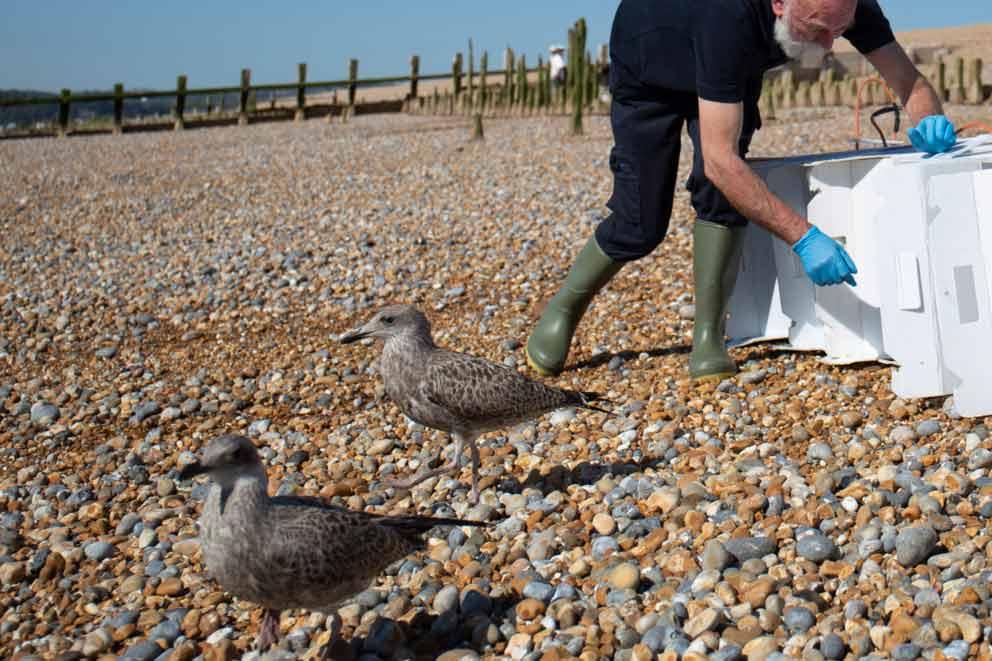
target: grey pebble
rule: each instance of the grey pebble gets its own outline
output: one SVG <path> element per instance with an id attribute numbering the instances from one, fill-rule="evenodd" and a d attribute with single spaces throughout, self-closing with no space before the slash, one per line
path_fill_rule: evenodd
<path id="1" fill-rule="evenodd" d="M 724 545 L 728 553 L 733 556 L 741 563 L 753 559 L 759 559 L 766 555 L 777 553 L 777 543 L 772 537 L 747 537 L 728 540 Z"/>
<path id="2" fill-rule="evenodd" d="M 439 613 L 443 613 L 452 610 L 457 610 L 459 598 L 458 588 L 452 585 L 447 585 L 440 589 L 435 596 L 433 602 L 433 609 Z"/>
<path id="3" fill-rule="evenodd" d="M 58 407 L 52 404 L 45 402 L 37 402 L 30 407 L 30 419 L 33 424 L 42 427 L 47 427 L 60 417 L 60 411 Z"/>
<path id="4" fill-rule="evenodd" d="M 896 550 L 897 560 L 905 567 L 915 566 L 926 561 L 936 548 L 938 539 L 937 534 L 931 526 L 915 526 L 901 530 L 896 541 Z"/>
<path id="5" fill-rule="evenodd" d="M 819 533 L 802 535 L 796 543 L 796 552 L 804 558 L 813 562 L 821 562 L 834 556 L 837 550 L 836 544 L 827 536 Z"/>
<path id="6" fill-rule="evenodd" d="M 120 658 L 123 661 L 152 661 L 158 657 L 163 651 L 156 643 L 151 640 L 144 640 L 136 643 L 129 647 Z"/>
<path id="7" fill-rule="evenodd" d="M 786 628 L 793 633 L 804 633 L 810 629 L 816 622 L 816 618 L 813 612 L 804 607 L 793 607 L 786 610 L 783 618 Z"/>
<path id="8" fill-rule="evenodd" d="M 834 633 L 828 633 L 820 640 L 820 653 L 827 659 L 835 660 L 844 658 L 846 651 L 846 646 L 841 637 Z"/>
<path id="9" fill-rule="evenodd" d="M 83 550 L 87 558 L 98 562 L 111 557 L 116 554 L 116 548 L 108 542 L 102 541 L 95 541 L 86 545 Z"/>

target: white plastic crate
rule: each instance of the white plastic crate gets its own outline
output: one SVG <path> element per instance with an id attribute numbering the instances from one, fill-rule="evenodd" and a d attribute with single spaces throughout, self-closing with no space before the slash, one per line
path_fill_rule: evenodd
<path id="1" fill-rule="evenodd" d="M 992 415 L 992 202 L 992 136 L 961 141 L 950 153 L 929 157 L 907 148 L 809 156 L 756 162 L 755 167 L 772 190 L 824 232 L 843 243 L 858 266 L 857 286 L 814 287 L 791 248 L 753 223 L 749 227 L 738 285 L 731 299 L 728 333 L 736 346 L 759 340 L 786 339 L 793 350 L 822 349 L 828 362 L 895 361 L 892 390 L 903 398 L 954 394 L 957 410 L 964 415 Z"/>

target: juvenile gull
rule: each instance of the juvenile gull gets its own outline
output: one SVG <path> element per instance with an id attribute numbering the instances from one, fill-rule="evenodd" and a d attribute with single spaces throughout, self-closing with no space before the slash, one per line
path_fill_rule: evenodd
<path id="1" fill-rule="evenodd" d="M 528 378 L 514 370 L 481 358 L 446 350 L 437 346 L 432 339 L 430 323 L 424 314 L 413 305 L 392 305 L 380 309 L 363 325 L 342 335 L 339 339 L 342 343 L 350 343 L 368 337 L 382 339 L 384 343 L 379 366 L 387 394 L 406 416 L 423 425 L 449 433 L 455 439 L 455 453 L 450 463 L 435 469 L 426 469 L 408 480 L 392 482 L 396 488 L 407 489 L 431 477 L 452 472 L 460 468 L 465 444 L 469 448 L 472 458 L 472 501 L 477 502 L 479 497 L 478 482 L 479 454 L 476 441 L 481 434 L 521 423 L 563 407 L 575 406 L 610 413 L 589 404 L 603 398 L 597 393 L 568 390 L 546 385 Z"/>
<path id="2" fill-rule="evenodd" d="M 331 641 L 323 650 L 328 654 L 342 626 L 334 606 L 362 590 L 388 565 L 425 546 L 422 534 L 439 525 L 487 525 L 481 522 L 417 516 L 381 516 L 329 505 L 318 499 L 301 496 L 268 497 L 266 471 L 252 442 L 243 436 L 223 435 L 208 444 L 199 460 L 182 468 L 180 481 L 205 473 L 212 481 L 199 523 L 203 556 L 209 574 L 228 592 L 242 599 L 259 603 L 265 610 L 257 641 L 260 650 L 266 649 L 279 638 L 279 611 L 298 607 L 332 615 Z"/>

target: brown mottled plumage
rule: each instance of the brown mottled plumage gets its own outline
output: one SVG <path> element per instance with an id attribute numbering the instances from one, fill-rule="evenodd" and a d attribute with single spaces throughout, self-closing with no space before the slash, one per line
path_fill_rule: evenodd
<path id="1" fill-rule="evenodd" d="M 208 573 L 229 593 L 265 607 L 266 611 L 258 641 L 261 650 L 278 639 L 278 614 L 281 610 L 297 608 L 326 612 L 364 588 L 390 564 L 425 546 L 422 534 L 439 525 L 486 525 L 478 522 L 416 516 L 384 516 L 332 506 L 318 499 L 302 496 L 268 497 L 265 470 L 253 444 L 245 436 L 225 435 L 210 442 L 201 459 L 180 471 L 180 480 L 206 473 L 213 481 L 200 519 L 202 552 Z M 335 618 L 333 636 L 340 624 Z"/>
<path id="2" fill-rule="evenodd" d="M 409 418 L 423 425 L 450 433 L 456 442 L 455 456 L 450 464 L 437 469 L 425 471 L 407 481 L 395 483 L 399 488 L 408 488 L 430 477 L 459 469 L 464 445 L 468 445 L 472 455 L 472 499 L 477 502 L 479 456 L 475 441 L 481 434 L 521 423 L 563 407 L 576 406 L 604 412 L 589 403 L 601 399 L 597 393 L 581 392 L 553 387 L 528 378 L 516 371 L 481 358 L 439 348 L 433 341 L 429 322 L 422 312 L 412 305 L 391 305 L 380 310 L 364 325 L 341 336 L 340 341 L 346 344 L 367 337 L 383 339 L 384 344 L 379 366 L 387 394 Z"/>

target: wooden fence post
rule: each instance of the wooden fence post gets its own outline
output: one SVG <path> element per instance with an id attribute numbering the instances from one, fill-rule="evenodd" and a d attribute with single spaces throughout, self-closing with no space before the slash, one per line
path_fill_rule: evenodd
<path id="1" fill-rule="evenodd" d="M 65 137 L 68 132 L 68 127 L 70 111 L 70 103 L 71 91 L 65 87 L 62 91 L 59 99 L 58 122 L 58 136 Z"/>
<path id="2" fill-rule="evenodd" d="M 187 75 L 177 75 L 176 100 L 175 111 L 174 130 L 184 130 L 184 114 L 186 97 L 187 79 Z"/>
<path id="3" fill-rule="evenodd" d="M 305 85 L 307 72 L 307 67 L 306 63 L 298 63 L 298 79 L 297 90 L 296 109 L 294 115 L 294 121 L 301 121 L 305 119 L 305 109 L 306 103 L 305 99 L 306 91 Z"/>
<path id="4" fill-rule="evenodd" d="M 955 73 L 948 97 L 949 102 L 953 104 L 962 104 L 965 100 L 965 90 L 964 77 L 965 71 L 964 60 L 961 56 L 955 59 Z"/>
<path id="5" fill-rule="evenodd" d="M 566 64 L 566 77 L 565 84 L 562 89 L 562 112 L 567 114 L 568 108 L 568 104 L 571 100 L 577 74 L 577 68 L 575 62 L 576 38 L 574 26 L 568 30 L 568 34 Z"/>
<path id="6" fill-rule="evenodd" d="M 478 141 L 484 139 L 484 135 L 481 109 L 473 113 L 473 125 L 472 140 Z"/>
<path id="7" fill-rule="evenodd" d="M 455 100 L 459 99 L 461 94 L 462 78 L 462 53 L 458 52 L 454 57 L 452 63 L 453 96 Z"/>
<path id="8" fill-rule="evenodd" d="M 572 135 L 583 135 L 583 117 L 582 119 L 586 83 L 585 60 L 586 27 L 584 18 L 580 18 L 575 27 L 574 34 L 575 49 L 574 60 L 577 64 L 574 78 L 573 95 Z"/>
<path id="9" fill-rule="evenodd" d="M 119 135 L 123 133 L 123 83 L 116 83 L 114 87 L 114 109 L 113 132 L 114 135 Z"/>
<path id="10" fill-rule="evenodd" d="M 983 62 L 981 58 L 973 58 L 970 62 L 970 67 L 968 89 L 968 102 L 976 105 L 981 104 L 984 100 L 984 90 L 982 78 Z"/>
<path id="11" fill-rule="evenodd" d="M 543 59 L 539 54 L 537 67 L 538 71 L 538 76 L 536 90 L 536 101 L 538 109 L 543 109 L 546 103 L 544 78 L 545 74 Z"/>
<path id="12" fill-rule="evenodd" d="M 504 54 L 504 86 L 503 99 L 506 105 L 512 104 L 513 96 L 514 53 L 512 49 L 507 47 Z"/>
<path id="13" fill-rule="evenodd" d="M 358 70 L 359 63 L 358 59 L 352 58 L 348 60 L 348 78 L 349 82 L 348 89 L 348 104 L 351 109 L 356 103 Z"/>
<path id="14" fill-rule="evenodd" d="M 481 54 L 480 63 L 480 111 L 483 112 L 485 111 L 488 99 L 487 80 L 487 74 L 488 56 L 486 50 Z"/>
<path id="15" fill-rule="evenodd" d="M 474 52 L 472 39 L 469 39 L 468 46 L 468 59 L 467 84 L 469 103 L 469 108 L 473 107 L 475 98 L 474 69 Z"/>
<path id="16" fill-rule="evenodd" d="M 410 89 L 407 97 L 415 101 L 418 97 L 418 90 L 419 68 L 420 60 L 419 55 L 412 55 L 410 61 L 411 70 L 410 77 Z"/>
<path id="17" fill-rule="evenodd" d="M 241 74 L 241 82 L 239 106 L 239 111 L 238 124 L 243 126 L 248 124 L 248 107 L 250 87 L 251 77 L 251 73 L 250 69 L 242 69 Z"/>
<path id="18" fill-rule="evenodd" d="M 609 57 L 609 49 L 607 44 L 600 44 L 597 60 L 596 77 L 597 77 L 596 88 L 596 97 L 599 98 L 600 87 L 608 87 Z"/>
<path id="19" fill-rule="evenodd" d="M 518 95 L 517 104 L 522 117 L 525 113 L 527 108 L 528 86 L 526 66 L 526 55 L 522 53 L 517 62 L 517 83 Z"/>
<path id="20" fill-rule="evenodd" d="M 935 74 L 935 85 L 938 97 L 943 101 L 947 101 L 947 97 L 946 64 L 942 57 L 937 62 Z"/>
<path id="21" fill-rule="evenodd" d="M 598 95 L 597 84 L 591 54 L 587 49 L 584 59 L 584 66 L 585 96 L 585 103 L 586 107 L 591 108 L 593 102 Z"/>

